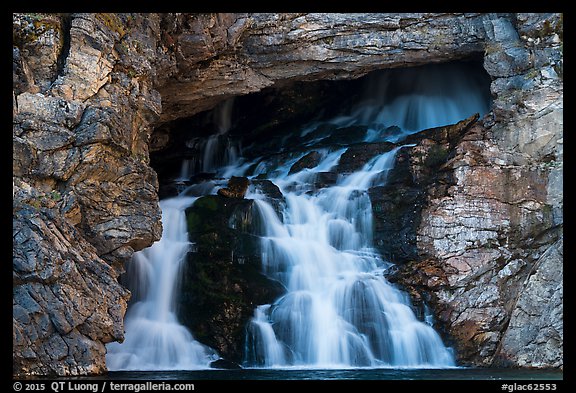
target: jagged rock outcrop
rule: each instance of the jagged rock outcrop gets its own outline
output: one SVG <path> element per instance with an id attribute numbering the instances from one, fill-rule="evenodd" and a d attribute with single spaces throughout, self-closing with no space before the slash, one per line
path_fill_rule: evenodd
<path id="1" fill-rule="evenodd" d="M 14 14 L 14 125 L 13 132 L 14 290 L 14 375 L 74 375 L 97 374 L 106 371 L 104 343 L 123 339 L 123 318 L 129 293 L 118 284 L 117 278 L 134 251 L 150 245 L 161 233 L 156 174 L 147 164 L 150 123 L 160 113 L 160 97 L 145 78 L 139 78 L 128 71 L 130 56 L 117 53 L 118 44 L 125 32 L 129 17 L 103 14 L 70 15 Z M 138 66 L 149 64 L 142 55 Z"/>
<path id="2" fill-rule="evenodd" d="M 427 294 L 447 332 L 453 337 L 459 358 L 464 363 L 480 365 L 498 364 L 531 367 L 563 367 L 563 340 L 562 227 L 563 106 L 561 68 L 558 60 L 558 19 L 539 19 L 533 15 L 518 15 L 518 33 L 509 20 L 501 19 L 490 22 L 494 39 L 491 44 L 500 48 L 486 51 L 485 67 L 493 76 L 492 91 L 495 97 L 492 117 L 474 126 L 457 146 L 453 156 L 441 169 L 448 173 L 453 182 L 448 188 L 441 184 L 430 188 L 428 198 L 417 233 L 417 244 L 422 260 L 404 267 L 404 283 L 418 287 Z M 548 31 L 547 38 L 542 38 L 543 31 Z M 550 56 L 546 60 L 542 57 L 545 52 Z"/>
<path id="3" fill-rule="evenodd" d="M 563 239 L 561 238 L 555 243 L 546 247 L 544 252 L 534 263 L 531 273 L 522 284 L 522 289 L 518 295 L 518 299 L 510 317 L 509 323 L 498 348 L 495 363 L 499 365 L 527 367 L 563 367 L 563 359 L 559 350 L 563 342 Z"/>
<path id="4" fill-rule="evenodd" d="M 448 171 L 454 183 L 447 187 L 440 183 L 430 189 L 427 206 L 422 215 L 417 234 L 417 244 L 421 257 L 420 261 L 405 266 L 402 281 L 423 290 L 436 310 L 439 318 L 455 341 L 460 360 L 464 363 L 486 365 L 507 363 L 511 353 L 523 353 L 524 349 L 517 346 L 513 349 L 508 346 L 522 341 L 524 346 L 534 346 L 536 338 L 525 334 L 522 327 L 512 325 L 511 316 L 524 313 L 527 292 L 541 293 L 538 276 L 547 275 L 549 296 L 553 299 L 552 311 L 545 310 L 536 296 L 531 300 L 532 306 L 543 309 L 529 317 L 524 314 L 524 321 L 531 319 L 530 325 L 542 335 L 539 340 L 555 346 L 555 355 L 546 354 L 545 362 L 540 351 L 534 352 L 529 360 L 523 359 L 523 366 L 541 367 L 545 365 L 557 367 L 562 364 L 562 350 L 558 343 L 562 341 L 562 293 L 561 266 L 553 273 L 540 271 L 543 257 L 550 264 L 557 264 L 558 254 L 562 253 L 561 241 L 562 231 L 554 216 L 554 206 L 548 202 L 548 186 L 541 175 L 549 171 L 538 164 L 501 166 L 490 164 L 487 160 L 499 160 L 507 156 L 485 139 L 486 128 L 478 125 L 473 127 L 456 150 L 456 154 L 441 170 Z M 542 321 L 539 316 L 552 313 L 555 319 Z M 503 336 L 515 338 L 501 342 Z"/>
<path id="5" fill-rule="evenodd" d="M 478 119 L 478 113 L 453 125 L 429 129 L 409 136 L 402 142 L 407 145 L 397 153 L 395 164 L 383 185 L 371 187 L 369 191 L 374 218 L 374 245 L 386 259 L 401 266 L 407 262 L 420 260 L 417 238 L 417 229 L 421 222 L 428 192 L 442 193 L 452 182 L 449 173 L 441 169 L 452 153 L 455 147 Z M 420 299 L 417 291 L 412 291 L 416 301 Z M 411 271 L 411 278 L 416 279 L 416 275 Z M 354 153 L 358 158 L 362 158 L 362 154 Z M 383 144 L 371 144 L 376 147 Z M 349 149 L 347 153 L 357 149 Z M 360 163 L 366 159 L 360 159 Z"/>
<path id="6" fill-rule="evenodd" d="M 351 79 L 380 68 L 416 65 L 458 59 L 483 50 L 486 36 L 484 20 L 496 17 L 479 14 L 433 14 L 421 13 L 379 14 L 329 13 L 307 14 L 285 13 L 281 14 L 222 14 L 206 16 L 172 15 L 165 31 L 173 43 L 178 70 L 188 70 L 180 76 L 166 81 L 159 90 L 164 99 L 162 121 L 167 121 L 211 108 L 225 96 L 243 95 L 285 82 L 330 79 Z M 193 28 L 182 30 L 184 18 Z"/>
<path id="7" fill-rule="evenodd" d="M 468 130 L 454 152 L 447 148 L 450 157 L 432 177 L 436 182 L 428 183 L 426 207 L 418 216 L 417 230 L 409 232 L 420 256 L 401 266 L 392 279 L 405 285 L 417 300 L 426 300 L 436 311 L 438 320 L 455 344 L 460 363 L 476 365 L 519 365 L 520 357 L 510 362 L 510 352 L 517 354 L 526 351 L 518 346 L 511 350 L 508 346 L 521 342 L 529 346 L 538 346 L 533 340 L 547 343 L 547 350 L 533 352 L 529 360 L 524 356 L 522 365 L 536 367 L 560 367 L 562 350 L 557 344 L 562 341 L 562 268 L 557 265 L 561 249 L 561 229 L 554 222 L 551 205 L 541 209 L 532 209 L 536 203 L 547 204 L 542 198 L 547 194 L 538 172 L 534 174 L 520 166 L 510 166 L 504 171 L 486 162 L 486 144 L 476 142 L 487 129 L 481 124 L 476 124 Z M 542 293 L 541 275 L 546 275 L 548 295 L 553 299 L 554 307 L 543 306 L 536 295 L 526 304 L 528 293 Z M 533 318 L 529 324 L 540 336 L 526 334 L 525 327 L 511 325 L 512 315 L 520 316 L 524 323 Z M 546 263 L 556 264 L 555 272 L 537 273 L 544 252 Z M 419 155 L 412 155 L 411 171 L 417 179 L 421 171 Z M 543 308 L 529 317 L 523 310 L 527 307 Z M 550 314 L 555 318 L 542 321 L 540 316 Z M 466 176 L 474 176 L 470 183 L 462 184 Z M 505 341 L 502 336 L 513 337 Z M 421 143 L 413 149 L 421 149 Z M 500 159 L 501 155 L 491 158 Z"/>
<path id="8" fill-rule="evenodd" d="M 435 308 L 438 321 L 454 339 L 462 360 L 476 365 L 500 364 L 537 367 L 562 367 L 562 311 L 563 145 L 563 23 L 561 14 L 418 14 L 13 14 L 13 275 L 14 375 L 45 374 L 74 375 L 104 372 L 104 342 L 123 339 L 122 319 L 129 295 L 115 280 L 135 251 L 148 246 L 161 235 L 157 174 L 149 165 L 149 150 L 169 143 L 170 134 L 157 126 L 207 110 L 229 97 L 306 81 L 352 79 L 379 68 L 411 66 L 481 55 L 492 81 L 493 109 L 454 149 L 454 154 L 442 168 L 454 183 L 429 186 L 416 234 L 419 259 L 403 266 L 406 286 L 411 286 Z M 411 282 L 411 277 L 429 275 L 429 283 Z"/>
<path id="9" fill-rule="evenodd" d="M 480 224 L 474 232 L 480 253 L 475 258 L 480 266 L 471 265 L 467 277 L 477 277 L 496 260 L 503 264 L 502 270 L 495 268 L 497 278 L 510 275 L 509 283 L 500 288 L 507 317 L 512 315 L 495 352 L 495 360 L 512 359 L 512 364 L 535 367 L 560 367 L 563 363 L 563 279 L 558 260 L 562 254 L 563 220 L 562 174 L 563 170 L 563 118 L 562 69 L 558 44 L 561 22 L 561 18 L 539 19 L 533 15 L 518 15 L 518 40 L 527 44 L 526 51 L 535 64 L 521 73 L 496 78 L 491 88 L 497 97 L 494 104 L 495 124 L 482 137 L 484 141 L 461 145 L 460 152 L 467 155 L 478 153 L 479 165 L 462 163 L 455 172 L 464 202 L 480 204 L 479 212 L 489 209 L 489 220 L 485 221 L 480 213 Z M 536 295 L 530 302 L 537 312 L 523 318 L 540 336 L 525 334 L 523 326 L 518 326 L 518 315 L 526 311 L 526 297 L 542 291 L 537 284 L 543 275 L 550 278 L 547 288 L 549 302 L 545 307 Z M 490 348 L 485 342 L 498 342 L 498 334 L 477 335 L 478 348 Z M 475 305 L 489 310 L 494 304 L 487 298 Z M 527 358 L 526 352 L 544 342 L 546 347 L 544 351 L 536 350 Z M 525 274 L 509 274 L 508 263 L 512 273 L 517 268 L 525 269 Z M 558 271 L 543 271 L 548 264 L 558 266 Z M 477 326 L 483 325 L 482 318 L 471 317 Z M 551 315 L 551 319 L 542 320 L 543 315 Z M 517 280 L 518 290 L 514 291 L 514 280 Z M 509 83 L 523 82 L 511 88 Z M 482 159 L 486 160 L 490 165 L 482 165 Z M 462 257 L 469 252 L 466 246 Z M 462 271 L 459 267 L 456 278 Z M 549 347 L 554 347 L 552 356 Z M 541 41 L 536 46 L 531 43 Z"/>
<path id="10" fill-rule="evenodd" d="M 22 355 L 14 358 L 14 372 L 36 375 L 73 375 L 98 374 L 106 371 L 104 343 L 123 338 L 123 319 L 129 294 L 127 290 L 117 283 L 118 272 L 99 257 L 95 248 L 80 236 L 78 230 L 66 220 L 65 216 L 49 208 L 58 203 L 61 196 L 56 193 L 34 195 L 25 191 L 30 188 L 22 182 L 17 201 L 14 206 L 13 227 L 13 241 L 14 245 L 13 264 L 14 271 L 13 280 L 13 352 Z"/>

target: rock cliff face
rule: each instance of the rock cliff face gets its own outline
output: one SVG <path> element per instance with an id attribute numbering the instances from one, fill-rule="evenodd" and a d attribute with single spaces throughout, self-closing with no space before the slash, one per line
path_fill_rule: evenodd
<path id="1" fill-rule="evenodd" d="M 117 53 L 118 44 L 128 28 L 130 17 L 113 15 L 15 15 L 13 65 L 14 84 L 13 173 L 14 333 L 14 374 L 46 374 L 73 375 L 105 372 L 105 343 L 123 338 L 123 318 L 129 293 L 119 285 L 116 279 L 134 251 L 150 245 L 161 233 L 156 174 L 147 164 L 150 123 L 160 113 L 160 97 L 147 80 L 129 76 L 129 55 Z"/>
<path id="2" fill-rule="evenodd" d="M 104 373 L 105 343 L 123 338 L 123 318 L 129 293 L 116 281 L 134 252 L 150 245 L 161 235 L 157 174 L 149 165 L 149 151 L 162 149 L 171 141 L 170 122 L 200 113 L 233 96 L 315 80 L 349 80 L 382 68 L 411 66 L 479 56 L 492 80 L 493 109 L 490 113 L 469 129 L 438 166 L 442 181 L 426 183 L 417 199 L 423 203 L 412 230 L 404 235 L 415 247 L 397 274 L 397 282 L 433 306 L 441 330 L 453 341 L 461 361 L 468 364 L 563 367 L 563 288 L 562 284 L 563 224 L 563 20 L 559 14 L 13 14 L 13 375 L 74 375 Z M 423 172 L 421 163 L 414 162 L 407 166 L 416 180 Z"/>
<path id="3" fill-rule="evenodd" d="M 487 47 L 484 66 L 493 78 L 491 90 L 494 96 L 493 117 L 485 119 L 483 125 L 475 126 L 457 146 L 453 156 L 441 169 L 449 173 L 454 182 L 445 192 L 438 192 L 438 187 L 432 185 L 417 233 L 418 249 L 424 261 L 406 269 L 410 272 L 424 274 L 427 278 L 421 281 L 447 331 L 454 337 L 460 358 L 467 363 L 485 365 L 511 365 L 531 367 L 561 367 L 563 363 L 562 344 L 563 340 L 562 229 L 563 112 L 561 64 L 556 61 L 561 53 L 553 50 L 562 33 L 553 30 L 562 19 L 542 19 L 534 15 L 517 15 L 513 21 L 500 18 L 486 23 L 488 37 L 492 38 Z M 429 263 L 441 269 L 426 272 Z"/>

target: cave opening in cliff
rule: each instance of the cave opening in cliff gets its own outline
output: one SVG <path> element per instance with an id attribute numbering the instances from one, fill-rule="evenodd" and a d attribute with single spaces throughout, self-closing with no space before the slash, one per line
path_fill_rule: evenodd
<path id="1" fill-rule="evenodd" d="M 126 285 L 134 292 L 126 318 L 126 342 L 109 344 L 107 361 L 110 369 L 202 368 L 223 360 L 251 367 L 454 367 L 454 352 L 435 329 L 432 315 L 424 302 L 415 306 L 407 295 L 388 280 L 398 260 L 416 258 L 413 224 L 417 207 L 397 201 L 416 195 L 415 204 L 423 195 L 418 186 L 401 180 L 406 174 L 398 163 L 409 160 L 408 151 L 423 138 L 416 135 L 481 116 L 490 111 L 490 80 L 479 62 L 471 60 L 401 69 L 377 70 L 361 78 L 339 81 L 296 82 L 240 97 L 228 97 L 211 110 L 156 129 L 151 146 L 151 166 L 158 172 L 164 232 L 161 241 L 138 253 L 128 267 Z M 436 165 L 450 154 L 439 144 L 427 156 L 426 165 Z"/>
<path id="2" fill-rule="evenodd" d="M 225 98 L 214 109 L 162 125 L 152 134 L 151 151 L 151 165 L 159 176 L 161 198 L 177 192 L 174 183 L 188 182 L 188 177 L 208 177 L 216 174 L 216 167 L 233 164 L 242 164 L 264 153 L 273 154 L 299 149 L 312 143 L 333 144 L 345 144 L 378 141 L 396 132 L 398 138 L 405 134 L 458 122 L 476 112 L 483 116 L 491 107 L 490 78 L 482 66 L 482 56 L 458 61 L 430 64 L 407 68 L 396 68 L 375 70 L 359 78 L 339 80 L 299 81 L 280 84 L 249 95 Z"/>

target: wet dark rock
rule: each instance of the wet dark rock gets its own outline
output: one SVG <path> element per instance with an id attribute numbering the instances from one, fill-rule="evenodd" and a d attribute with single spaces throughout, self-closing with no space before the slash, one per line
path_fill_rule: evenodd
<path id="1" fill-rule="evenodd" d="M 252 179 L 251 184 L 260 192 L 265 195 L 267 200 L 273 207 L 278 214 L 279 218 L 282 219 L 281 212 L 286 204 L 284 196 L 278 187 L 274 183 L 267 179 Z M 262 233 L 259 229 L 256 233 Z"/>
<path id="2" fill-rule="evenodd" d="M 339 81 L 319 80 L 312 83 L 296 82 L 268 88 L 235 101 L 236 127 L 230 133 L 236 136 L 242 136 L 245 148 L 244 154 L 250 158 L 267 155 L 273 152 L 279 152 L 283 148 L 290 148 L 297 149 L 309 144 L 320 136 L 316 132 L 310 132 L 305 135 L 294 133 L 294 129 L 300 129 L 304 123 L 314 127 L 315 121 L 319 113 L 327 114 L 333 113 L 342 102 L 343 97 L 352 96 L 350 88 L 356 84 L 352 81 Z M 335 130 L 335 126 L 327 126 L 322 134 L 321 138 L 326 138 Z"/>
<path id="3" fill-rule="evenodd" d="M 381 142 L 379 143 L 363 143 L 351 146 L 347 150 L 341 157 L 335 171 L 339 173 L 351 173 L 360 170 L 368 161 L 376 156 L 387 152 L 393 149 L 396 145 L 389 142 Z"/>
<path id="4" fill-rule="evenodd" d="M 185 183 L 169 183 L 171 184 L 166 184 L 160 187 L 159 190 L 158 194 L 159 196 L 159 200 L 165 199 L 177 196 L 182 191 L 186 185 Z"/>
<path id="5" fill-rule="evenodd" d="M 274 184 L 274 183 L 267 179 L 252 179 L 251 183 L 254 187 L 265 195 L 269 199 L 280 201 L 284 201 L 284 197 L 278 186 Z"/>
<path id="6" fill-rule="evenodd" d="M 229 370 L 236 369 L 242 369 L 242 368 L 238 363 L 234 362 L 224 359 L 218 359 L 218 360 L 211 362 L 210 365 L 211 368 L 220 369 L 231 369 Z"/>
<path id="7" fill-rule="evenodd" d="M 455 124 L 446 126 L 432 128 L 407 136 L 403 143 L 409 144 L 421 141 L 423 139 L 429 139 L 437 143 L 441 143 L 445 144 L 450 148 L 454 148 L 457 143 L 461 140 L 463 136 L 472 125 L 477 122 L 480 114 L 476 113 L 462 120 Z"/>
<path id="8" fill-rule="evenodd" d="M 289 171 L 289 174 L 291 174 L 299 172 L 306 168 L 312 168 L 318 165 L 321 159 L 321 154 L 316 151 L 312 151 L 307 154 L 299 160 L 294 164 L 292 166 Z"/>
<path id="9" fill-rule="evenodd" d="M 319 172 L 315 174 L 314 180 L 314 184 L 317 190 L 326 187 L 334 185 L 337 181 L 339 176 L 338 173 L 334 172 Z"/>
<path id="10" fill-rule="evenodd" d="M 208 195 L 200 198 L 186 210 L 190 240 L 194 243 L 193 250 L 189 252 L 183 272 L 180 296 L 178 302 L 178 314 L 180 321 L 190 329 L 197 340 L 215 349 L 223 357 L 239 364 L 242 360 L 244 347 L 245 327 L 257 305 L 269 303 L 286 291 L 281 284 L 263 275 L 259 249 L 259 238 L 254 235 L 253 201 L 248 199 L 228 198 L 218 195 Z"/>
<path id="11" fill-rule="evenodd" d="M 317 144 L 320 146 L 348 146 L 357 143 L 361 143 L 364 139 L 367 132 L 367 128 L 363 126 L 336 127 L 331 125 L 324 125 L 319 127 L 315 132 L 311 133 L 311 136 L 318 138 L 317 133 L 320 136 L 324 136 Z"/>
<path id="12" fill-rule="evenodd" d="M 226 188 L 222 188 L 217 191 L 218 195 L 220 195 L 228 198 L 232 198 L 243 199 L 248 189 L 250 182 L 247 177 L 240 177 L 232 176 L 229 180 Z"/>

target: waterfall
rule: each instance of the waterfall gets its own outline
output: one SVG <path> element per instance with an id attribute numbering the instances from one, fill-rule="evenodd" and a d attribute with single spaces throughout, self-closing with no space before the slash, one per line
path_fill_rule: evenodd
<path id="1" fill-rule="evenodd" d="M 423 67 L 403 69 L 393 69 L 377 74 L 371 75 L 366 81 L 363 96 L 359 103 L 353 106 L 350 114 L 331 120 L 336 124 L 359 124 L 368 125 L 373 131 L 396 125 L 406 134 L 437 127 L 453 124 L 478 112 L 482 115 L 489 110 L 489 92 L 484 89 L 486 83 L 484 74 L 464 63 L 453 63 L 451 64 L 431 64 Z"/>
<path id="2" fill-rule="evenodd" d="M 258 306 L 248 330 L 246 364 L 260 367 L 281 367 L 290 366 L 330 368 L 337 367 L 454 367 L 453 354 L 430 325 L 416 318 L 407 295 L 390 284 L 384 276 L 384 271 L 392 265 L 382 260 L 372 245 L 372 208 L 367 192 L 374 180 L 385 181 L 387 172 L 393 167 L 399 146 L 390 151 L 374 158 L 359 171 L 340 178 L 336 185 L 313 192 L 311 187 L 289 188 L 292 183 L 309 184 L 319 170 L 335 163 L 334 154 L 342 154 L 342 150 L 326 155 L 316 168 L 289 175 L 286 170 L 280 171 L 279 177 L 271 180 L 281 188 L 286 199 L 286 205 L 280 218 L 266 199 L 259 195 L 254 195 L 264 229 L 261 238 L 262 256 L 265 272 L 285 285 L 287 293 L 273 304 Z"/>
<path id="3" fill-rule="evenodd" d="M 207 136 L 194 136 L 187 140 L 185 144 L 189 152 L 188 157 L 182 160 L 179 173 L 173 180 L 176 182 L 184 183 L 188 182 L 193 175 L 200 173 L 217 173 L 220 175 L 227 170 L 234 171 L 234 166 L 238 164 L 241 157 L 241 144 L 236 140 L 230 137 L 229 133 L 233 124 L 232 119 L 234 104 L 234 97 L 223 101 L 214 107 L 211 111 L 206 114 L 202 127 L 209 129 L 214 133 Z M 191 134 L 194 134 L 195 129 L 190 129 Z"/>
<path id="4" fill-rule="evenodd" d="M 208 368 L 211 361 L 219 358 L 213 350 L 195 341 L 191 333 L 180 324 L 175 314 L 174 304 L 175 290 L 178 286 L 178 280 L 182 264 L 190 247 L 184 210 L 198 198 L 180 196 L 160 201 L 163 229 L 162 238 L 150 247 L 135 253 L 128 267 L 127 275 L 130 280 L 128 287 L 132 292 L 132 303 L 129 307 L 125 317 L 125 339 L 123 343 L 114 342 L 107 345 L 106 361 L 109 370 L 183 370 Z"/>
<path id="5" fill-rule="evenodd" d="M 192 175 L 193 171 L 193 164 L 194 164 L 193 160 L 188 159 L 184 159 L 181 164 L 179 176 L 174 179 L 175 182 L 184 182 L 189 180 Z"/>
<path id="6" fill-rule="evenodd" d="M 234 176 L 263 177 L 278 186 L 284 198 L 283 204 L 274 203 L 252 186 L 246 196 L 253 199 L 260 227 L 261 256 L 264 273 L 285 285 L 286 293 L 272 303 L 255 306 L 253 317 L 246 327 L 245 367 L 349 368 L 354 367 L 451 367 L 455 365 L 454 355 L 434 329 L 426 306 L 421 320 L 416 316 L 408 295 L 386 280 L 386 273 L 393 265 L 383 259 L 374 247 L 372 207 L 368 192 L 371 187 L 384 184 L 395 163 L 398 152 L 408 147 L 401 142 L 406 136 L 427 128 L 455 123 L 475 113 L 482 115 L 489 110 L 489 90 L 477 74 L 460 65 L 441 68 L 435 65 L 417 70 L 387 70 L 371 77 L 361 99 L 337 116 L 314 121 L 293 131 L 307 139 L 290 154 L 256 158 L 251 162 L 244 162 L 241 149 L 227 137 L 232 125 L 232 99 L 214 108 L 210 118 L 217 132 L 211 137 L 191 140 L 186 144 L 199 152 L 196 158 L 183 160 L 178 180 L 186 181 L 199 172 L 216 172 L 216 180 L 190 186 L 188 195 L 214 194 L 219 181 Z M 195 341 L 191 333 L 179 323 L 174 310 L 174 298 L 181 264 L 190 246 L 184 211 L 197 197 L 178 197 L 160 201 L 164 229 L 162 239 L 151 247 L 136 253 L 127 271 L 133 298 L 125 319 L 125 342 L 107 344 L 107 363 L 110 370 L 204 369 L 219 357 L 213 350 Z M 348 148 L 338 143 L 329 147 L 322 141 L 350 125 L 367 132 L 360 138 L 347 143 L 390 142 L 390 150 L 376 156 L 355 172 L 336 175 L 334 169 Z M 293 165 L 313 150 L 320 156 L 317 165 L 293 172 Z M 317 179 L 332 171 L 330 185 L 318 186 Z M 278 146 L 278 152 L 287 152 L 286 146 Z"/>
<path id="7" fill-rule="evenodd" d="M 231 129 L 232 125 L 232 111 L 233 109 L 234 97 L 222 101 L 224 102 L 218 104 L 215 108 L 211 113 L 212 120 L 216 125 L 218 134 L 225 134 Z"/>
<path id="8" fill-rule="evenodd" d="M 356 172 L 340 176 L 335 185 L 317 190 L 313 183 L 316 175 L 335 166 L 345 149 L 332 152 L 322 151 L 324 158 L 316 167 L 290 174 L 290 166 L 307 152 L 273 170 L 263 160 L 258 165 L 254 174 L 267 173 L 269 179 L 279 187 L 285 197 L 286 203 L 279 216 L 263 195 L 253 194 L 264 230 L 261 234 L 262 257 L 265 273 L 286 285 L 287 293 L 272 304 L 258 306 L 247 330 L 246 347 L 246 365 L 260 367 L 450 367 L 455 365 L 454 355 L 430 324 L 430 314 L 419 320 L 412 309 L 409 296 L 385 280 L 385 272 L 392 265 L 381 258 L 372 245 L 372 208 L 368 190 L 375 183 L 384 184 L 388 173 L 394 166 L 396 154 L 403 146 L 399 146 L 386 153 L 377 156 Z M 483 71 L 464 63 L 456 63 L 397 70 L 385 70 L 369 76 L 360 100 L 337 116 L 315 121 L 302 127 L 300 133 L 301 138 L 312 135 L 304 145 L 311 151 L 335 130 L 351 126 L 363 127 L 366 131 L 364 138 L 356 142 L 390 142 L 398 144 L 407 136 L 422 130 L 456 123 L 476 113 L 485 114 L 490 108 L 489 84 Z"/>
<path id="9" fill-rule="evenodd" d="M 386 140 L 392 142 L 399 142 L 408 135 L 427 129 L 456 123 L 476 113 L 483 115 L 489 111 L 491 99 L 489 89 L 490 81 L 484 71 L 475 65 L 464 62 L 456 62 L 447 64 L 434 64 L 404 69 L 386 69 L 367 76 L 359 101 L 337 116 L 322 120 L 317 120 L 302 128 L 301 136 L 307 135 L 322 125 L 328 124 L 341 128 L 356 125 L 366 126 L 367 130 L 364 141 L 371 142 Z"/>
<path id="10" fill-rule="evenodd" d="M 217 129 L 217 133 L 208 137 L 208 139 L 204 142 L 202 162 L 202 172 L 214 172 L 223 167 L 236 163 L 239 157 L 240 151 L 240 146 L 229 139 L 228 134 L 232 126 L 232 115 L 234 96 L 217 105 L 211 113 L 211 119 Z"/>

